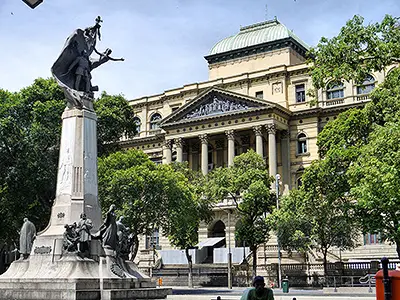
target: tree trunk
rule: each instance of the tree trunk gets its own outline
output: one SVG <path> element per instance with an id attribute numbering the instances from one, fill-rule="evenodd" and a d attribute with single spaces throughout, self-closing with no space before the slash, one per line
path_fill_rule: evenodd
<path id="1" fill-rule="evenodd" d="M 328 253 L 327 249 L 323 249 L 322 252 L 323 250 L 323 264 L 324 272 L 324 276 L 325 278 L 328 274 L 327 269 L 327 251 Z M 326 277 L 325 280 L 327 280 Z"/>
<path id="2" fill-rule="evenodd" d="M 193 270 L 192 261 L 192 257 L 189 253 L 189 249 L 187 248 L 186 247 L 185 252 L 188 263 L 188 286 L 189 288 L 193 288 Z"/>
<path id="3" fill-rule="evenodd" d="M 129 259 L 133 262 L 138 252 L 139 244 L 139 240 L 137 235 L 134 235 L 134 243 L 131 248 L 131 259 Z"/>
<path id="4" fill-rule="evenodd" d="M 257 270 L 257 246 L 250 246 L 250 249 L 252 253 L 253 258 L 252 271 L 252 277 L 254 278 L 256 276 Z"/>

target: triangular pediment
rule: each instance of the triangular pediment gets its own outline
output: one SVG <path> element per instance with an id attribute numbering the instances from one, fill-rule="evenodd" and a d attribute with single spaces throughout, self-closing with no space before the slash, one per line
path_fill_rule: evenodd
<path id="1" fill-rule="evenodd" d="M 228 115 L 234 115 L 262 109 L 272 108 L 274 105 L 263 100 L 236 93 L 231 92 L 215 87 L 213 87 L 201 93 L 195 98 L 181 107 L 176 111 L 164 119 L 161 123 L 161 127 L 174 124 L 178 124 Z"/>

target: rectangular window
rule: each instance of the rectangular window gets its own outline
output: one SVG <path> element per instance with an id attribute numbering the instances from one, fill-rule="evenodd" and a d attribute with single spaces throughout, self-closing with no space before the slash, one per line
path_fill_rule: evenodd
<path id="1" fill-rule="evenodd" d="M 380 234 L 374 234 L 366 233 L 363 238 L 364 240 L 364 245 L 369 245 L 380 244 L 382 243 L 381 236 Z"/>
<path id="2" fill-rule="evenodd" d="M 340 90 L 335 90 L 329 91 L 327 92 L 327 96 L 328 100 L 342 98 L 344 97 L 344 90 L 342 89 L 338 89 Z"/>
<path id="3" fill-rule="evenodd" d="M 255 93 L 255 97 L 258 98 L 263 99 L 264 98 L 263 95 L 263 91 L 259 91 Z"/>
<path id="4" fill-rule="evenodd" d="M 154 249 L 152 248 L 158 249 L 160 248 L 159 241 L 159 233 L 158 229 L 154 229 L 153 234 L 151 235 L 146 236 L 146 249 Z"/>
<path id="5" fill-rule="evenodd" d="M 295 86 L 296 99 L 296 103 L 300 103 L 305 102 L 305 84 L 300 84 Z"/>

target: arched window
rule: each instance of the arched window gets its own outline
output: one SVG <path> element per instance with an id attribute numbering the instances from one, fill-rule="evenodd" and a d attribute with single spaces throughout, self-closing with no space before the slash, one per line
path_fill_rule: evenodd
<path id="1" fill-rule="evenodd" d="M 301 186 L 302 184 L 302 174 L 298 174 L 297 177 L 296 182 L 296 186 L 298 190 Z"/>
<path id="2" fill-rule="evenodd" d="M 332 82 L 328 84 L 327 89 L 327 99 L 329 100 L 333 99 L 342 98 L 344 97 L 344 86 L 342 82 Z"/>
<path id="3" fill-rule="evenodd" d="M 297 153 L 299 154 L 303 154 L 307 153 L 307 137 L 305 133 L 299 133 L 297 137 Z"/>
<path id="4" fill-rule="evenodd" d="M 225 228 L 226 228 L 224 223 L 220 220 L 217 220 L 209 229 L 208 236 L 209 238 L 214 237 L 225 237 Z"/>
<path id="5" fill-rule="evenodd" d="M 369 94 L 375 87 L 375 79 L 371 75 L 367 75 L 363 82 L 357 85 L 357 94 Z"/>
<path id="6" fill-rule="evenodd" d="M 297 171 L 296 173 L 295 180 L 296 188 L 299 189 L 302 185 L 302 178 L 304 171 L 304 167 L 302 166 L 300 166 Z"/>
<path id="7" fill-rule="evenodd" d="M 150 123 L 150 130 L 158 129 L 159 127 L 160 120 L 162 119 L 161 115 L 159 113 L 155 113 L 151 116 Z"/>
<path id="8" fill-rule="evenodd" d="M 136 132 L 138 135 L 141 131 L 141 121 L 139 117 L 134 117 L 133 121 L 136 127 Z"/>
<path id="9" fill-rule="evenodd" d="M 386 78 L 389 74 L 390 75 L 391 72 L 398 68 L 399 67 L 392 67 L 392 68 L 388 70 L 386 76 L 385 76 Z"/>

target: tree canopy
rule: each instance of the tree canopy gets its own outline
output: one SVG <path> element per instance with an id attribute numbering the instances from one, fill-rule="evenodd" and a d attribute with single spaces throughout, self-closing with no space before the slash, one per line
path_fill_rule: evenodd
<path id="1" fill-rule="evenodd" d="M 400 32 L 399 19 L 388 15 L 381 22 L 364 25 L 364 18 L 357 16 L 347 22 L 338 35 L 330 39 L 322 38 L 319 44 L 310 51 L 312 64 L 310 70 L 314 86 L 316 89 L 324 88 L 329 81 L 351 81 L 361 83 L 367 75 L 378 71 L 385 72 L 390 71 L 383 82 L 369 94 L 371 101 L 361 108 L 352 109 L 340 114 L 336 120 L 329 122 L 318 136 L 319 153 L 322 159 L 313 163 L 304 173 L 302 191 L 311 191 L 315 188 L 310 180 L 314 176 L 314 182 L 324 178 L 320 183 L 321 188 L 315 190 L 313 198 L 317 198 L 317 193 L 324 195 L 323 200 L 328 200 L 326 193 L 332 194 L 334 203 L 344 201 L 341 205 L 345 208 L 355 206 L 345 213 L 355 215 L 365 233 L 381 233 L 382 238 L 400 245 L 399 232 L 400 217 L 395 212 L 395 207 L 400 205 L 400 199 L 394 195 L 398 187 L 395 178 L 398 172 L 397 157 L 399 153 L 395 141 L 399 131 L 400 71 L 396 66 L 400 57 Z M 347 225 L 345 218 L 341 222 L 344 229 Z M 309 180 L 311 186 L 306 186 Z M 399 245 L 398 252 L 400 258 Z"/>
<path id="2" fill-rule="evenodd" d="M 99 98 L 94 103 L 94 108 L 97 114 L 98 120 L 97 132 L 98 144 L 98 155 L 101 156 L 109 154 L 122 149 L 118 142 L 124 137 L 131 138 L 137 133 L 136 123 L 134 121 L 134 111 L 128 104 L 125 98 L 121 95 L 114 96 L 103 92 Z"/>
<path id="3" fill-rule="evenodd" d="M 399 188 L 397 181 L 399 167 L 397 161 L 399 150 L 395 141 L 398 140 L 399 128 L 400 72 L 399 68 L 393 68 L 384 81 L 369 94 L 371 101 L 363 107 L 350 109 L 338 115 L 337 119 L 329 122 L 319 134 L 317 143 L 321 159 L 315 161 L 305 169 L 302 179 L 302 185 L 298 191 L 292 191 L 289 196 L 282 199 L 280 211 L 274 214 L 275 228 L 283 247 L 289 250 L 307 251 L 309 247 L 318 248 L 324 255 L 324 264 L 326 273 L 326 253 L 332 247 L 350 249 L 356 246 L 361 227 L 362 231 L 372 233 L 381 233 L 381 237 L 400 246 L 400 217 L 396 212 L 400 202 L 396 194 Z M 310 72 L 314 87 L 318 89 L 324 88 L 328 82 L 352 81 L 356 84 L 364 81 L 367 75 L 379 71 L 386 72 L 400 61 L 400 29 L 397 18 L 386 15 L 382 22 L 364 25 L 364 18 L 357 16 L 347 22 L 338 35 L 330 39 L 322 38 L 319 44 L 310 51 Z"/>
<path id="4" fill-rule="evenodd" d="M 169 236 L 173 244 L 179 247 L 187 248 L 195 245 L 197 232 L 192 231 L 198 227 L 199 219 L 205 219 L 207 210 L 200 202 L 192 184 L 186 176 L 184 170 L 175 171 L 173 165 L 155 165 L 144 152 L 135 150 L 128 150 L 114 153 L 99 159 L 99 196 L 103 209 L 107 209 L 111 204 L 115 204 L 119 209 L 119 214 L 125 217 L 125 221 L 136 237 L 141 234 L 152 234 L 155 229 L 160 229 L 165 236 Z M 139 242 L 136 240 L 136 248 Z"/>
<path id="5" fill-rule="evenodd" d="M 31 219 L 40 230 L 47 226 L 49 213 L 55 196 L 61 128 L 62 121 L 61 116 L 66 106 L 63 92 L 53 79 L 46 79 L 38 78 L 32 85 L 13 93 L 0 89 L 0 225 L 2 229 L 0 233 L 0 242 L 11 244 L 17 239 L 19 230 L 24 217 Z M 104 93 L 96 105 L 97 113 L 99 117 L 98 124 L 102 138 L 101 142 L 108 145 L 113 143 L 124 134 L 133 134 L 134 130 L 130 124 L 133 113 L 128 104 L 121 96 L 110 96 Z"/>
<path id="6" fill-rule="evenodd" d="M 209 199 L 213 199 L 220 202 L 227 198 L 234 201 L 239 217 L 238 227 L 235 234 L 237 239 L 246 242 L 253 254 L 253 275 L 256 275 L 257 258 L 256 253 L 258 245 L 262 244 L 269 239 L 270 225 L 265 219 L 265 215 L 272 212 L 276 203 L 275 198 L 275 193 L 271 192 L 270 187 L 272 179 L 269 175 L 267 167 L 263 158 L 252 150 L 235 157 L 233 166 L 226 168 L 218 168 L 209 173 L 205 187 L 205 196 Z"/>
<path id="7" fill-rule="evenodd" d="M 377 126 L 370 137 L 369 143 L 361 148 L 359 158 L 350 167 L 348 172 L 350 176 L 352 189 L 351 190 L 352 196 L 357 200 L 359 216 L 366 232 L 379 233 L 382 240 L 386 240 L 396 245 L 397 252 L 400 258 L 400 216 L 399 212 L 400 198 L 400 147 L 399 143 L 400 133 L 400 122 L 388 123 L 383 126 Z"/>
<path id="8" fill-rule="evenodd" d="M 0 221 L 1 227 L 0 240 L 10 244 L 16 237 L 24 216 L 28 216 L 39 228 L 43 228 L 48 222 L 47 215 L 51 207 L 55 194 L 55 190 L 59 144 L 61 129 L 61 121 L 60 117 L 65 107 L 63 99 L 64 95 L 53 80 L 37 79 L 33 84 L 17 93 L 11 93 L 0 89 L 0 210 L 1 214 Z"/>
<path id="9" fill-rule="evenodd" d="M 317 89 L 325 87 L 328 81 L 332 81 L 339 82 L 343 80 L 350 81 L 363 82 L 366 76 L 372 71 L 382 71 L 394 63 L 400 62 L 400 33 L 399 18 L 386 15 L 382 22 L 372 23 L 365 25 L 363 16 L 356 15 L 343 26 L 338 35 L 330 39 L 323 37 L 315 48 L 312 48 L 309 53 L 311 59 L 312 65 L 310 69 L 313 83 Z"/>
<path id="10" fill-rule="evenodd" d="M 201 221 L 208 222 L 211 220 L 212 212 L 212 206 L 213 202 L 203 196 L 202 189 L 203 188 L 204 176 L 199 172 L 190 170 L 187 163 L 174 163 L 172 166 L 175 172 L 182 173 L 189 182 L 185 183 L 189 186 L 192 192 L 191 196 L 182 198 L 183 201 L 171 209 L 169 213 L 169 222 L 168 226 L 164 228 L 164 232 L 168 234 L 168 239 L 172 245 L 181 249 L 184 249 L 188 262 L 189 267 L 188 286 L 193 288 L 192 259 L 188 249 L 194 248 L 198 241 L 198 231 Z"/>

